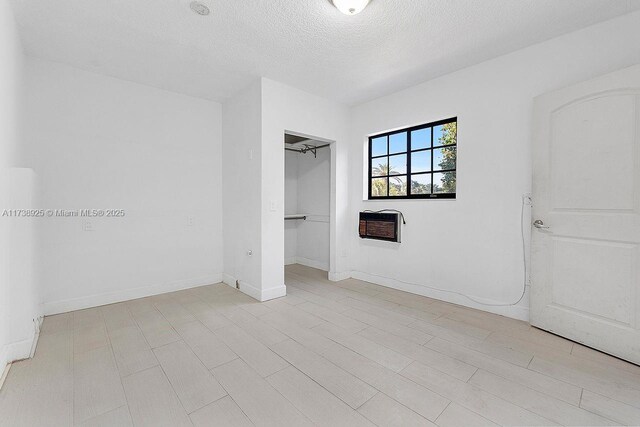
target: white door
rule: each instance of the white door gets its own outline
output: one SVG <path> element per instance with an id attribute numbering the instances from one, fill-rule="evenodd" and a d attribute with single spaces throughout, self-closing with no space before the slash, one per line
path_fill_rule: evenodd
<path id="1" fill-rule="evenodd" d="M 532 325 L 630 361 L 640 365 L 640 66 L 635 66 L 535 98 L 534 106 L 533 139 L 533 220 L 539 221 L 532 229 L 532 256 L 530 320 Z"/>

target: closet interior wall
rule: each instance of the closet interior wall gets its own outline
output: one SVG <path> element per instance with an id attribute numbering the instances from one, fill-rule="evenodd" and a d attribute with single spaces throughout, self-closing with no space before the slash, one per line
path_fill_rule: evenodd
<path id="1" fill-rule="evenodd" d="M 301 264 L 329 271 L 329 240 L 330 190 L 331 152 L 329 147 L 317 149 L 315 158 L 313 152 L 299 153 L 285 150 L 285 215 L 304 214 L 306 219 L 289 220 L 285 221 L 285 264 Z"/>

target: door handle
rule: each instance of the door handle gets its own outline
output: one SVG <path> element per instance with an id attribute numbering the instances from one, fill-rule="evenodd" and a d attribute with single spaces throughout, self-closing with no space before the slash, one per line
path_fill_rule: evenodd
<path id="1" fill-rule="evenodd" d="M 533 222 L 533 226 L 538 229 L 547 229 L 551 228 L 549 226 L 545 226 L 543 221 L 538 219 Z"/>

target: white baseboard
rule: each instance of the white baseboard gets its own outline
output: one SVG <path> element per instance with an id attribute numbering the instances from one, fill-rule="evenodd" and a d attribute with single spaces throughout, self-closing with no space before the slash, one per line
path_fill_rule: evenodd
<path id="1" fill-rule="evenodd" d="M 7 346 L 3 346 L 0 350 L 0 369 L 2 369 L 2 371 L 0 379 L 0 389 L 2 388 L 2 384 L 4 384 L 4 380 L 5 380 L 7 375 L 10 368 L 11 362 L 9 359 L 7 352 Z"/>
<path id="2" fill-rule="evenodd" d="M 7 376 L 12 363 L 17 361 L 31 358 L 34 356 L 39 336 L 39 332 L 42 324 L 43 317 L 39 316 L 37 320 L 37 326 L 32 334 L 32 336 L 27 339 L 17 342 L 5 345 L 0 351 L 0 369 L 3 369 L 0 373 L 0 390 Z"/>
<path id="3" fill-rule="evenodd" d="M 0 363 L 3 368 L 8 364 L 17 361 L 30 358 L 32 355 L 32 349 L 37 341 L 37 335 L 34 333 L 30 338 L 5 345 L 0 354 Z"/>
<path id="4" fill-rule="evenodd" d="M 250 296 L 258 301 L 262 301 L 262 297 L 261 290 L 253 285 L 247 282 L 241 280 L 237 283 L 239 283 L 239 290 L 244 293 Z"/>
<path id="5" fill-rule="evenodd" d="M 223 273 L 223 277 L 222 282 L 226 284 L 231 287 L 236 288 L 236 279 L 232 276 L 226 273 Z"/>
<path id="6" fill-rule="evenodd" d="M 37 343 L 37 334 L 34 334 L 34 336 L 28 339 L 14 343 L 11 343 L 4 346 L 0 352 L 0 366 L 2 370 L 0 373 L 0 388 L 1 390 L 11 367 L 12 363 L 17 361 L 27 359 L 33 356 L 32 352 L 32 348 L 35 348 L 35 343 Z"/>
<path id="7" fill-rule="evenodd" d="M 282 285 L 266 289 L 260 289 L 253 285 L 245 281 L 239 280 L 239 290 L 244 293 L 261 302 L 267 301 L 273 299 L 286 296 L 286 286 Z M 226 273 L 223 274 L 224 282 L 225 283 L 235 288 L 236 278 Z"/>
<path id="8" fill-rule="evenodd" d="M 278 286 L 262 290 L 261 297 L 262 302 L 286 296 L 286 287 L 287 286 L 283 285 Z"/>
<path id="9" fill-rule="evenodd" d="M 29 358 L 33 358 L 35 354 L 39 337 L 39 335 L 41 331 L 43 322 L 44 322 L 44 315 L 40 315 L 33 321 L 37 324 L 36 325 L 35 331 L 31 347 Z"/>
<path id="10" fill-rule="evenodd" d="M 328 272 L 328 280 L 333 281 L 339 281 L 348 279 L 352 277 L 352 273 L 351 271 L 339 272 L 330 272 L 332 271 Z"/>
<path id="11" fill-rule="evenodd" d="M 223 282 L 223 273 L 215 273 L 210 275 L 162 284 L 135 288 L 131 289 L 88 296 L 66 300 L 47 302 L 43 304 L 43 315 L 51 315 L 110 304 L 140 298 L 186 289 Z"/>
<path id="12" fill-rule="evenodd" d="M 2 390 L 2 388 L 7 377 L 9 373 L 9 371 L 12 365 L 11 363 L 7 363 L 5 366 L 5 364 L 1 365 L 0 366 L 4 366 L 3 370 L 0 374 L 0 390 Z"/>
<path id="13" fill-rule="evenodd" d="M 529 321 L 529 308 L 525 306 L 490 306 L 476 303 L 459 295 L 431 289 L 424 286 L 409 284 L 394 279 L 371 274 L 359 271 L 351 271 L 351 277 L 379 285 L 435 299 L 492 313 L 524 321 Z M 486 300 L 488 304 L 501 302 Z"/>
<path id="14" fill-rule="evenodd" d="M 324 262 L 310 259 L 302 257 L 295 257 L 293 262 L 290 264 L 298 264 L 318 269 L 325 271 L 329 271 L 329 266 L 328 262 Z M 285 265 L 290 265 L 285 262 Z"/>
<path id="15" fill-rule="evenodd" d="M 296 258 L 297 257 L 291 257 L 289 258 L 285 258 L 284 266 L 285 265 L 290 265 L 295 264 L 297 263 Z"/>

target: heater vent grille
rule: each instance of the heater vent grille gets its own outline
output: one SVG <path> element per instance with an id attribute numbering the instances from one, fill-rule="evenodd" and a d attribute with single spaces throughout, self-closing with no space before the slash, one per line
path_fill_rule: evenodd
<path id="1" fill-rule="evenodd" d="M 395 213 L 359 212 L 359 234 L 361 238 L 380 240 L 395 242 L 400 242 L 400 213 Z"/>

